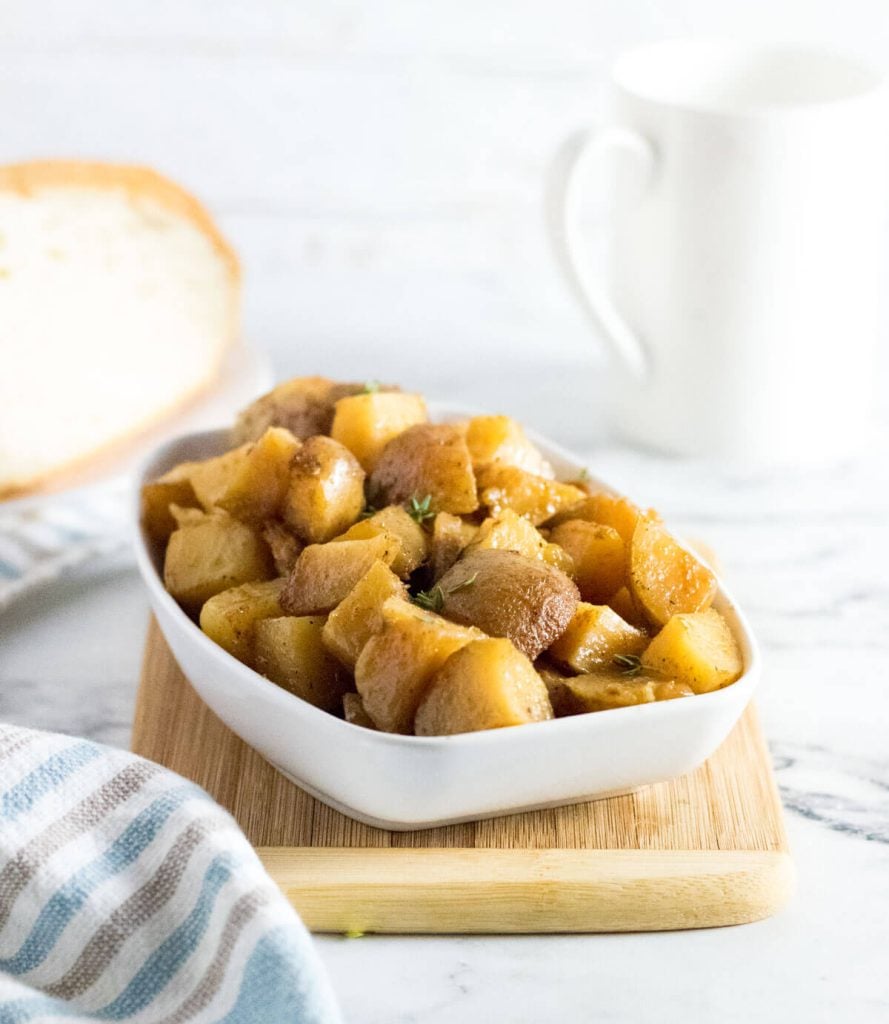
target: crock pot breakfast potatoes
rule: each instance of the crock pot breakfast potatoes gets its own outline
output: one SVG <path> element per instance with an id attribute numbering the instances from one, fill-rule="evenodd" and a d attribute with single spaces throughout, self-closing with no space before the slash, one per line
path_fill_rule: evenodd
<path id="1" fill-rule="evenodd" d="M 578 480 L 561 482 L 516 421 L 500 414 L 453 423 L 430 423 L 423 397 L 378 384 L 343 384 L 312 376 L 283 383 L 243 411 L 232 431 L 232 449 L 206 461 L 182 463 L 142 489 L 144 531 L 164 550 L 164 586 L 209 637 L 235 657 L 287 691 L 356 725 L 395 733 L 433 736 L 496 728 L 707 693 L 736 681 L 743 671 L 741 652 L 725 619 L 711 606 L 718 586 L 711 570 L 671 536 L 655 512 Z"/>

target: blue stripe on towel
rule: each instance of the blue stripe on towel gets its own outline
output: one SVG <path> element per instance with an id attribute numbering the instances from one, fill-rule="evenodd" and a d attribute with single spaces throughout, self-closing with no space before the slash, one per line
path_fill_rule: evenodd
<path id="1" fill-rule="evenodd" d="M 206 872 L 198 899 L 190 914 L 174 932 L 151 954 L 120 996 L 95 1014 L 97 1018 L 109 1020 L 122 1020 L 134 1015 L 150 1004 L 161 990 L 168 984 L 197 947 L 203 938 L 219 892 L 231 876 L 238 862 L 230 853 L 224 853 L 213 859 Z"/>
<path id="2" fill-rule="evenodd" d="M 50 954 L 60 936 L 70 921 L 87 901 L 91 892 L 100 884 L 132 863 L 153 840 L 173 811 L 189 796 L 206 796 L 193 784 L 185 784 L 165 792 L 136 817 L 104 853 L 91 863 L 86 865 L 56 891 L 43 907 L 29 935 L 16 954 L 9 958 L 0 959 L 0 970 L 13 975 L 20 975 L 34 969 Z"/>
<path id="3" fill-rule="evenodd" d="M 0 820 L 9 823 L 31 809 L 41 797 L 57 787 L 77 770 L 103 754 L 102 749 L 93 743 L 79 742 L 53 755 L 23 778 L 20 782 L 4 793 L 0 802 Z"/>
<path id="4" fill-rule="evenodd" d="M 318 1001 L 307 992 L 304 980 L 300 975 L 299 966 L 304 954 L 284 929 L 277 929 L 262 936 L 255 946 L 246 963 L 242 982 L 235 1006 L 218 1024 L 254 1024 L 258 1021 L 269 1022 L 299 1021 L 313 1019 L 308 1016 Z"/>

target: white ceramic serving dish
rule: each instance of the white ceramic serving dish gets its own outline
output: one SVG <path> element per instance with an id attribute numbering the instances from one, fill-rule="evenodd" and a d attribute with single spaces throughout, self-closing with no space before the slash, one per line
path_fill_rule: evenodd
<path id="1" fill-rule="evenodd" d="M 367 824 L 398 830 L 409 830 L 618 795 L 689 772 L 714 752 L 743 712 L 760 677 L 760 658 L 747 620 L 722 586 L 716 602 L 741 643 L 746 671 L 735 684 L 713 693 L 510 728 L 442 737 L 409 737 L 378 732 L 351 725 L 286 692 L 241 663 L 205 636 L 163 588 L 160 551 L 154 551 L 139 527 L 138 484 L 155 478 L 181 461 L 206 458 L 225 450 L 225 431 L 192 434 L 161 446 L 146 463 L 133 497 L 137 558 L 158 623 L 182 670 L 204 701 L 230 728 L 297 784 L 325 803 Z M 578 461 L 544 440 L 535 439 L 561 478 L 570 478 L 583 468 Z"/>

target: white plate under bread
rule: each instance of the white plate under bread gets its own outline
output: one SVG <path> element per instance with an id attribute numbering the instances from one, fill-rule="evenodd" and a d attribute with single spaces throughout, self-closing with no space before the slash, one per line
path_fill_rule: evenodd
<path id="1" fill-rule="evenodd" d="M 146 464 L 134 490 L 131 513 L 137 537 L 137 558 L 157 620 L 178 663 L 200 696 L 225 724 L 301 787 L 325 803 L 365 823 L 395 830 L 410 830 L 617 795 L 691 771 L 715 751 L 744 711 L 761 674 L 757 646 L 746 619 L 722 585 L 714 605 L 726 618 L 743 651 L 744 673 L 733 685 L 688 699 L 662 701 L 507 728 L 438 737 L 415 737 L 380 732 L 347 723 L 285 691 L 235 659 L 203 633 L 166 591 L 161 580 L 162 556 L 140 529 L 140 487 L 183 461 L 206 459 L 228 448 L 228 431 L 190 434 L 159 448 Z M 579 461 L 539 436 L 535 440 L 562 480 L 574 477 L 584 468 Z M 454 410 L 438 409 L 438 419 L 458 418 Z M 592 478 L 604 490 L 612 490 L 606 482 Z"/>

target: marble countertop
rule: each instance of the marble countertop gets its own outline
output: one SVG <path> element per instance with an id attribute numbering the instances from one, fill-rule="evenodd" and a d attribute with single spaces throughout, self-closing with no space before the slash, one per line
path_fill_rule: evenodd
<path id="1" fill-rule="evenodd" d="M 538 378 L 533 389 L 517 368 L 501 376 L 495 403 L 586 455 L 596 472 L 661 510 L 682 533 L 704 539 L 719 552 L 733 589 L 747 609 L 764 648 L 766 671 L 758 702 L 775 762 L 798 876 L 798 893 L 787 909 L 771 920 L 741 927 L 699 932 L 602 936 L 526 937 L 319 937 L 317 941 L 349 1020 L 356 1024 L 577 1021 L 639 1022 L 651 1017 L 671 1021 L 877 1021 L 889 1019 L 889 978 L 884 966 L 889 932 L 889 688 L 885 682 L 889 654 L 889 461 L 881 444 L 861 463 L 808 473 L 750 473 L 642 454 L 608 440 L 593 446 L 591 438 L 607 436 L 586 405 L 576 404 L 581 391 L 595 387 L 594 375 L 580 363 Z M 76 577 L 22 599 L 0 618 L 0 719 L 84 735 L 126 746 L 148 608 L 134 570 L 126 567 L 90 578 Z M 465 402 L 483 405 L 490 379 L 463 387 Z M 427 367 L 399 375 L 442 395 Z"/>

